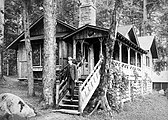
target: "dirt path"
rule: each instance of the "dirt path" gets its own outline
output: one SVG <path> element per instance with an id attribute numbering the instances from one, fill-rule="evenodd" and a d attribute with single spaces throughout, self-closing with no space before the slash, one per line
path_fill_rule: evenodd
<path id="1" fill-rule="evenodd" d="M 5 93 L 7 92 L 12 93 L 19 96 L 20 97 L 25 101 L 31 104 L 35 107 L 39 114 L 39 115 L 35 117 L 30 119 L 31 120 L 168 120 L 168 101 L 166 97 L 158 94 L 157 92 L 153 92 L 152 94 L 137 98 L 137 99 L 132 102 L 126 103 L 122 112 L 118 114 L 116 113 L 113 114 L 113 118 L 109 116 L 110 115 L 106 112 L 101 111 L 97 112 L 93 115 L 89 117 L 87 116 L 83 117 L 83 116 L 72 115 L 60 113 L 56 112 L 57 113 L 53 113 L 51 109 L 45 110 L 41 110 L 41 106 L 39 104 L 40 97 L 39 97 L 41 93 L 40 92 L 42 91 L 42 87 L 41 86 L 37 84 L 35 85 L 36 97 L 27 97 L 27 83 L 25 82 L 20 82 L 15 78 L 17 77 L 5 77 L 5 82 L 0 81 L 0 93 Z"/>

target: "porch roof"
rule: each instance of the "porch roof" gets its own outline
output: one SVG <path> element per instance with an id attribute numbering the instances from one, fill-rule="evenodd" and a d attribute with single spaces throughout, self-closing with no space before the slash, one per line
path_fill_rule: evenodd
<path id="1" fill-rule="evenodd" d="M 16 49 L 17 48 L 17 44 L 21 41 L 20 40 L 24 39 L 24 32 L 22 32 L 17 38 L 6 47 L 6 49 Z M 33 23 L 31 24 L 29 28 L 31 32 L 31 28 L 32 30 L 35 26 L 36 25 L 40 22 L 42 22 L 44 17 L 43 15 L 38 18 L 40 19 L 38 19 Z M 72 31 L 76 30 L 76 28 L 58 19 L 57 18 L 57 22 L 72 30 Z M 64 34 L 55 35 L 58 37 L 62 37 L 66 35 Z M 30 40 L 32 40 L 31 37 Z"/>
<path id="2" fill-rule="evenodd" d="M 155 39 L 155 36 L 141 36 L 143 37 L 138 37 L 138 38 L 140 45 L 141 48 L 147 51 L 151 51 L 152 55 L 152 58 L 158 58 L 158 53 Z"/>
<path id="3" fill-rule="evenodd" d="M 117 34 L 117 39 L 118 41 L 122 41 L 122 43 L 127 45 L 128 46 L 133 48 L 134 49 L 139 51 L 144 54 L 147 54 L 147 52 L 139 46 L 130 40 L 127 39 L 129 38 L 127 38 L 122 34 L 119 32 Z"/>
<path id="4" fill-rule="evenodd" d="M 73 37 L 79 39 L 84 39 L 88 38 L 95 37 L 95 35 L 90 36 L 87 34 L 90 34 L 84 31 L 88 29 L 89 29 L 89 28 L 93 30 L 94 32 L 94 30 L 99 31 L 103 33 L 105 33 L 101 36 L 99 35 L 98 37 L 105 37 L 106 35 L 106 38 L 109 34 L 109 29 L 104 28 L 91 25 L 87 24 L 84 26 L 79 28 L 75 31 L 74 32 L 67 35 L 62 38 L 65 40 L 71 40 L 66 38 Z M 126 35 L 132 28 L 133 27 L 131 24 L 130 26 L 122 27 L 118 27 L 117 32 L 117 37 L 119 38 L 116 38 L 120 41 L 121 41 L 131 47 L 141 52 L 141 53 L 145 53 L 146 54 L 147 52 L 141 48 L 140 49 L 139 43 L 136 37 L 136 34 L 135 36 L 136 42 L 134 42 L 128 38 L 124 36 L 124 34 Z M 83 33 L 87 35 L 83 35 L 80 37 L 78 36 L 82 34 L 80 33 Z M 132 30 L 133 34 L 135 34 L 134 31 L 133 32 Z M 126 28 L 128 29 L 123 29 Z M 97 33 L 99 33 L 98 31 Z"/>
<path id="5" fill-rule="evenodd" d="M 118 32 L 128 39 L 129 40 L 136 44 L 139 48 L 140 47 L 137 35 L 136 36 L 135 30 L 133 25 L 126 25 L 124 26 L 119 26 L 118 28 Z"/>

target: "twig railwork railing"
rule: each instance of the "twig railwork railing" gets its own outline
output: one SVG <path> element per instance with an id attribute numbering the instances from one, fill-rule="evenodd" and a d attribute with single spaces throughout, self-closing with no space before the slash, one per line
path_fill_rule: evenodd
<path id="1" fill-rule="evenodd" d="M 58 74 L 58 78 L 57 81 L 58 79 L 60 83 L 58 89 L 57 87 L 58 91 L 58 102 L 57 105 L 61 100 L 65 95 L 66 95 L 68 87 L 68 70 L 67 70 L 69 65 L 66 65 Z"/>
<path id="2" fill-rule="evenodd" d="M 145 73 L 149 74 L 150 77 L 151 70 L 146 66 L 140 67 L 134 65 L 130 65 L 126 63 L 121 62 L 114 60 L 112 61 L 114 61 L 114 65 L 117 69 L 122 71 L 125 75 L 127 75 L 129 82 L 128 89 L 126 90 L 126 94 L 125 99 L 122 100 L 125 101 L 129 100 L 135 96 L 142 95 L 146 92 L 143 91 L 147 91 L 148 94 L 150 92 L 152 87 L 150 86 L 153 85 L 149 82 L 144 80 L 145 79 L 144 76 L 145 78 Z"/>
<path id="3" fill-rule="evenodd" d="M 100 82 L 100 76 L 101 76 L 100 72 L 101 64 L 103 60 L 103 58 L 100 58 L 100 59 L 96 65 L 93 70 L 86 79 L 80 86 L 79 84 L 79 112 L 82 113 L 83 113 L 83 111 L 89 101 L 92 96 L 94 92 L 98 86 Z"/>
<path id="4" fill-rule="evenodd" d="M 142 72 L 141 67 L 136 66 L 127 64 L 127 63 L 120 62 L 116 60 L 113 60 L 114 64 L 117 69 L 122 71 L 127 75 L 135 75 L 133 73 L 136 69 L 136 71 L 140 77 L 142 74 Z"/>

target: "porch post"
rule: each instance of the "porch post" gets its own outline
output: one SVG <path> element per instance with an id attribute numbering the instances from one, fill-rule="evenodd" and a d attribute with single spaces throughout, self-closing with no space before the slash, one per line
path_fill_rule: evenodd
<path id="1" fill-rule="evenodd" d="M 81 45 L 81 53 L 83 57 L 84 55 L 83 50 L 83 46 L 84 40 L 82 40 L 80 41 Z"/>
<path id="2" fill-rule="evenodd" d="M 73 37 L 73 58 L 76 59 L 76 41 Z"/>
<path id="3" fill-rule="evenodd" d="M 140 57 L 141 60 L 140 63 L 141 61 L 141 66 L 140 66 L 142 70 L 143 66 L 143 54 L 140 54 L 141 59 Z"/>
<path id="4" fill-rule="evenodd" d="M 85 58 L 84 52 L 83 47 L 84 49 L 83 43 L 84 45 L 84 39 L 80 41 L 81 45 L 81 50 L 82 58 Z M 85 74 L 84 73 L 84 67 L 82 67 L 81 70 L 81 75 Z M 84 61 L 83 62 L 84 64 Z"/>
<path id="5" fill-rule="evenodd" d="M 59 88 L 60 82 L 57 78 L 56 80 L 56 85 L 55 94 L 56 92 L 55 99 L 56 109 L 60 108 L 59 107 L 59 103 L 58 105 L 59 101 Z"/>
<path id="6" fill-rule="evenodd" d="M 128 65 L 130 65 L 130 47 L 127 47 L 128 53 Z"/>
<path id="7" fill-rule="evenodd" d="M 135 65 L 137 68 L 137 51 L 135 51 Z"/>
<path id="8" fill-rule="evenodd" d="M 128 73 L 130 76 L 130 47 L 127 47 L 128 55 Z"/>
<path id="9" fill-rule="evenodd" d="M 119 61 L 122 62 L 122 44 L 123 43 L 119 42 Z"/>
<path id="10" fill-rule="evenodd" d="M 40 43 L 40 66 L 42 66 L 42 55 L 41 57 L 42 53 L 41 47 L 42 47 Z"/>
<path id="11" fill-rule="evenodd" d="M 99 39 L 100 43 L 100 56 L 104 55 L 102 53 L 102 46 L 103 38 L 101 38 Z"/>
<path id="12" fill-rule="evenodd" d="M 62 49 L 60 48 L 64 48 L 62 46 L 62 40 L 56 45 L 58 46 L 59 54 L 58 58 L 59 60 L 58 61 L 60 66 L 61 64 L 63 61 L 62 62 L 60 58 L 62 58 Z M 60 67 L 59 66 L 59 68 L 60 68 Z"/>

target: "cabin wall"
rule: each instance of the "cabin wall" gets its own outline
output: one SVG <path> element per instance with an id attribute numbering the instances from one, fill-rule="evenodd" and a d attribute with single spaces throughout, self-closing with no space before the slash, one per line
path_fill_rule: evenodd
<path id="1" fill-rule="evenodd" d="M 67 43 L 67 50 L 66 48 L 68 55 L 68 56 L 65 57 L 68 58 L 70 56 L 73 57 L 73 44 L 71 43 Z M 75 50 L 75 52 L 76 52 L 76 51 Z"/>
<path id="2" fill-rule="evenodd" d="M 25 45 L 22 41 L 22 43 L 18 44 L 17 57 L 17 71 L 19 79 L 22 78 L 26 78 L 27 76 L 27 67 L 26 52 Z"/>
<path id="3" fill-rule="evenodd" d="M 152 60 L 152 55 L 150 50 L 147 54 L 143 54 L 143 60 L 142 58 L 143 62 L 142 64 L 143 64 L 142 68 L 143 66 L 142 70 L 143 69 L 142 77 L 143 81 L 143 85 L 144 89 L 143 87 L 143 93 L 148 93 L 152 92 L 152 79 L 151 81 L 152 69 L 153 65 Z M 149 59 L 149 67 L 147 64 L 147 56 Z"/>
<path id="4" fill-rule="evenodd" d="M 60 46 L 62 47 L 60 48 L 62 52 L 60 53 L 61 55 L 61 59 L 60 57 L 61 61 L 60 62 L 62 66 L 62 68 L 67 64 L 68 50 L 67 51 L 68 48 L 67 43 L 64 41 L 62 41 Z"/>

